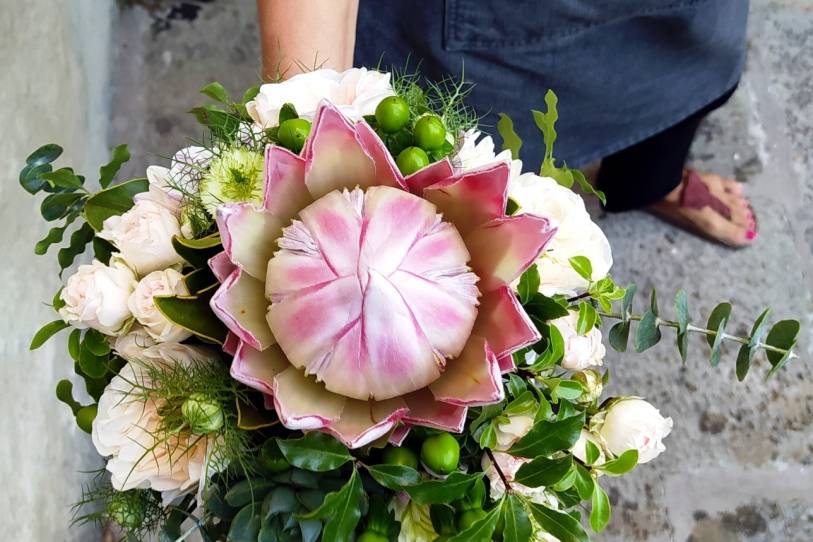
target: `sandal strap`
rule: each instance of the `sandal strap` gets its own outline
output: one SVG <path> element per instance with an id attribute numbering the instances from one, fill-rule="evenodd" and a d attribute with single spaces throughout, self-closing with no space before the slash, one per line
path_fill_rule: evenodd
<path id="1" fill-rule="evenodd" d="M 695 209 L 702 209 L 706 207 L 710 207 L 729 221 L 731 218 L 731 209 L 719 199 L 711 193 L 706 183 L 705 184 L 696 170 L 686 168 L 683 180 L 683 188 L 680 198 L 680 206 Z"/>

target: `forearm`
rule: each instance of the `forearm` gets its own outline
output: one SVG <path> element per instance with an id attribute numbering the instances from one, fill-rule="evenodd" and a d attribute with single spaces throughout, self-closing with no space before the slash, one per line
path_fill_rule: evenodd
<path id="1" fill-rule="evenodd" d="M 358 4 L 358 0 L 257 0 L 262 52 L 263 79 L 269 81 L 289 77 L 301 72 L 320 67 L 342 70 L 352 67 Z"/>

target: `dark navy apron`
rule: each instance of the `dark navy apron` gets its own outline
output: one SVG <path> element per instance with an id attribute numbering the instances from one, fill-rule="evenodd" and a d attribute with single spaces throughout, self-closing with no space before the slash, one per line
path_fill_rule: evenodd
<path id="1" fill-rule="evenodd" d="M 507 112 L 515 121 L 525 144 L 521 154 L 529 170 L 537 167 L 544 150 L 528 110 L 544 108 L 543 96 L 549 87 L 558 94 L 560 118 L 555 156 L 577 167 L 634 144 L 673 125 L 717 99 L 737 84 L 744 64 L 748 0 L 360 0 L 355 56 L 355 65 L 401 67 L 421 61 L 421 71 L 433 80 L 465 70 L 465 78 L 475 84 L 469 103 L 481 114 L 487 131 L 495 132 L 496 112 Z"/>

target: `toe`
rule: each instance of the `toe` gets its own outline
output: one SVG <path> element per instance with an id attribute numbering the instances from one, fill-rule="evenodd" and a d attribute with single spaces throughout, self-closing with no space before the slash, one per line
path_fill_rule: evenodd
<path id="1" fill-rule="evenodd" d="M 756 231 L 753 229 L 730 220 L 708 208 L 707 208 L 703 210 L 705 215 L 705 225 L 709 234 L 726 244 L 736 247 L 741 247 L 750 245 L 756 238 Z"/>

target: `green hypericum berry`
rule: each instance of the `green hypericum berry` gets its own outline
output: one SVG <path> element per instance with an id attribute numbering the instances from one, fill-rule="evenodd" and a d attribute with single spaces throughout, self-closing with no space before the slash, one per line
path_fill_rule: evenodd
<path id="1" fill-rule="evenodd" d="M 399 153 L 396 162 L 399 169 L 403 175 L 409 175 L 416 172 L 429 164 L 429 159 L 426 153 L 421 148 L 415 147 L 408 147 Z"/>
<path id="2" fill-rule="evenodd" d="M 383 463 L 391 465 L 398 465 L 410 467 L 414 469 L 418 469 L 418 457 L 416 453 L 410 449 L 403 447 L 387 447 L 382 455 Z"/>
<path id="3" fill-rule="evenodd" d="M 416 144 L 421 148 L 427 151 L 438 149 L 442 147 L 446 139 L 446 131 L 442 121 L 437 115 L 425 115 L 418 120 L 415 124 L 413 132 Z"/>
<path id="4" fill-rule="evenodd" d="M 300 118 L 285 120 L 279 127 L 278 136 L 280 143 L 286 148 L 296 153 L 301 151 L 310 132 L 311 128 L 311 124 L 308 120 Z"/>
<path id="5" fill-rule="evenodd" d="M 97 404 L 85 406 L 77 410 L 76 419 L 76 423 L 81 429 L 87 433 L 92 433 L 92 424 L 97 414 Z"/>
<path id="6" fill-rule="evenodd" d="M 392 133 L 396 132 L 406 125 L 409 119 L 409 107 L 405 100 L 397 96 L 390 96 L 381 101 L 378 105 L 375 111 L 375 115 L 378 127 L 383 131 L 387 133 Z"/>
<path id="7" fill-rule="evenodd" d="M 459 530 L 463 531 L 469 528 L 476 522 L 484 518 L 488 514 L 481 508 L 473 508 L 475 509 L 470 509 L 463 512 L 458 516 L 457 525 Z"/>
<path id="8" fill-rule="evenodd" d="M 224 424 L 224 413 L 219 403 L 199 393 L 193 393 L 189 398 L 184 401 L 181 408 L 183 417 L 193 432 L 202 435 L 218 431 Z"/>
<path id="9" fill-rule="evenodd" d="M 288 469 L 290 465 L 280 450 L 275 438 L 268 438 L 261 448 L 258 459 L 260 466 L 272 473 L 278 473 Z"/>
<path id="10" fill-rule="evenodd" d="M 107 512 L 110 518 L 123 528 L 129 530 L 134 530 L 138 529 L 142 526 L 146 516 L 146 509 L 143 497 L 139 490 L 130 490 L 115 494 L 107 507 Z"/>
<path id="11" fill-rule="evenodd" d="M 460 447 L 457 441 L 448 433 L 443 433 L 427 438 L 422 444 L 420 457 L 425 466 L 435 473 L 444 475 L 453 472 L 458 466 L 460 451 Z"/>
<path id="12" fill-rule="evenodd" d="M 375 532 L 371 531 L 365 531 L 355 540 L 358 542 L 388 542 L 389 540 L 387 537 Z"/>

